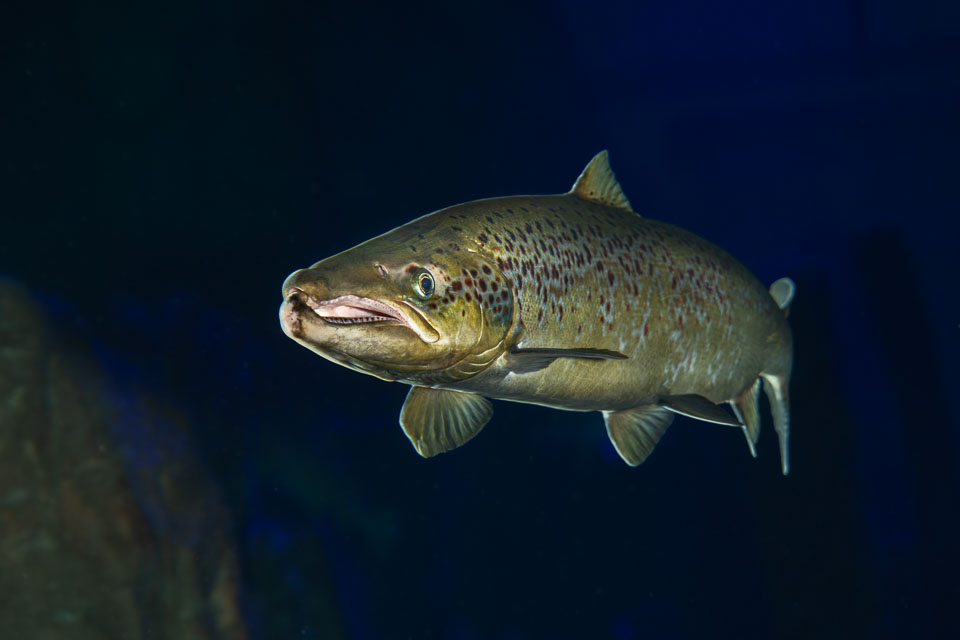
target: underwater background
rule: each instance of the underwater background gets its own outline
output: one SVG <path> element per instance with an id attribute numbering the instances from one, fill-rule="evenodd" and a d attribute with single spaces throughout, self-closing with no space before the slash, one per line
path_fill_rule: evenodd
<path id="1" fill-rule="evenodd" d="M 352 3 L 171 0 L 167 2 L 11 2 L 0 8 L 0 161 L 0 638 L 456 638 L 960 638 L 960 434 L 957 401 L 960 328 L 960 4 L 953 2 L 783 1 Z M 695 232 L 730 252 L 767 284 L 785 275 L 795 280 L 791 474 L 783 478 L 765 400 L 758 460 L 737 431 L 678 418 L 649 460 L 634 470 L 620 462 L 598 416 L 502 402 L 482 434 L 462 448 L 427 461 L 416 455 L 396 422 L 407 388 L 336 367 L 284 337 L 276 318 L 286 275 L 430 211 L 480 197 L 565 192 L 591 157 L 603 148 L 636 211 Z"/>

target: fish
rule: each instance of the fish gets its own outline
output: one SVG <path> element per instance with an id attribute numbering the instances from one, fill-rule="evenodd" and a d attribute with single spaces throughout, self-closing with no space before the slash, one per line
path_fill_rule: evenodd
<path id="1" fill-rule="evenodd" d="M 792 334 L 787 317 L 796 290 L 792 280 L 783 277 L 768 288 L 730 254 L 692 232 L 635 213 L 611 168 L 604 150 L 590 161 L 569 192 L 555 195 L 513 196 L 476 200 L 435 211 L 289 275 L 283 283 L 279 322 L 286 336 L 328 360 L 358 372 L 411 386 L 399 415 L 400 426 L 420 456 L 429 457 L 457 448 L 476 436 L 492 417 L 492 398 L 564 410 L 601 413 L 609 438 L 620 457 L 632 467 L 644 462 L 677 415 L 741 429 L 754 458 L 760 430 L 759 397 L 761 385 L 769 401 L 784 475 L 789 474 L 789 386 L 793 356 Z"/>

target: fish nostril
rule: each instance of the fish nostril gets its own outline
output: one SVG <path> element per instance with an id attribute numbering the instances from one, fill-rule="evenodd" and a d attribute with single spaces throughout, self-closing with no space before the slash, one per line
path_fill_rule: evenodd
<path id="1" fill-rule="evenodd" d="M 282 297 L 285 299 L 297 293 L 301 293 L 322 300 L 328 298 L 329 287 L 325 279 L 312 269 L 302 269 L 292 273 L 287 277 L 282 286 Z"/>

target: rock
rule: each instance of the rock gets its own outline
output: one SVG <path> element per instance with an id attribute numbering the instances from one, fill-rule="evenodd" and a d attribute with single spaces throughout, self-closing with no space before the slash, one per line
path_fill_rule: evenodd
<path id="1" fill-rule="evenodd" d="M 39 308 L 22 289 L 0 280 L 0 638 L 95 640 L 182 639 L 243 639 L 247 635 L 239 604 L 238 568 L 229 515 L 215 485 L 193 452 L 185 418 L 144 395 L 111 382 L 88 355 L 63 347 Z"/>

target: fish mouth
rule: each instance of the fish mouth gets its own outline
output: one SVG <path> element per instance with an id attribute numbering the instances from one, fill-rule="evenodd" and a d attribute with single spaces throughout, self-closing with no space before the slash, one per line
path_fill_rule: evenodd
<path id="1" fill-rule="evenodd" d="M 396 309 L 387 304 L 377 300 L 351 295 L 345 295 L 330 300 L 318 301 L 308 296 L 304 302 L 325 322 L 330 324 L 343 325 L 383 323 L 410 325 L 405 317 Z"/>
<path id="2" fill-rule="evenodd" d="M 420 312 L 407 303 L 402 306 L 407 309 L 406 313 L 398 306 L 394 306 L 383 301 L 354 295 L 344 295 L 326 300 L 317 300 L 300 289 L 294 288 L 287 293 L 285 302 L 300 306 L 301 311 L 306 312 L 305 306 L 324 323 L 337 326 L 372 325 L 400 325 L 410 329 L 426 342 L 436 342 L 439 338 L 439 334 Z"/>

